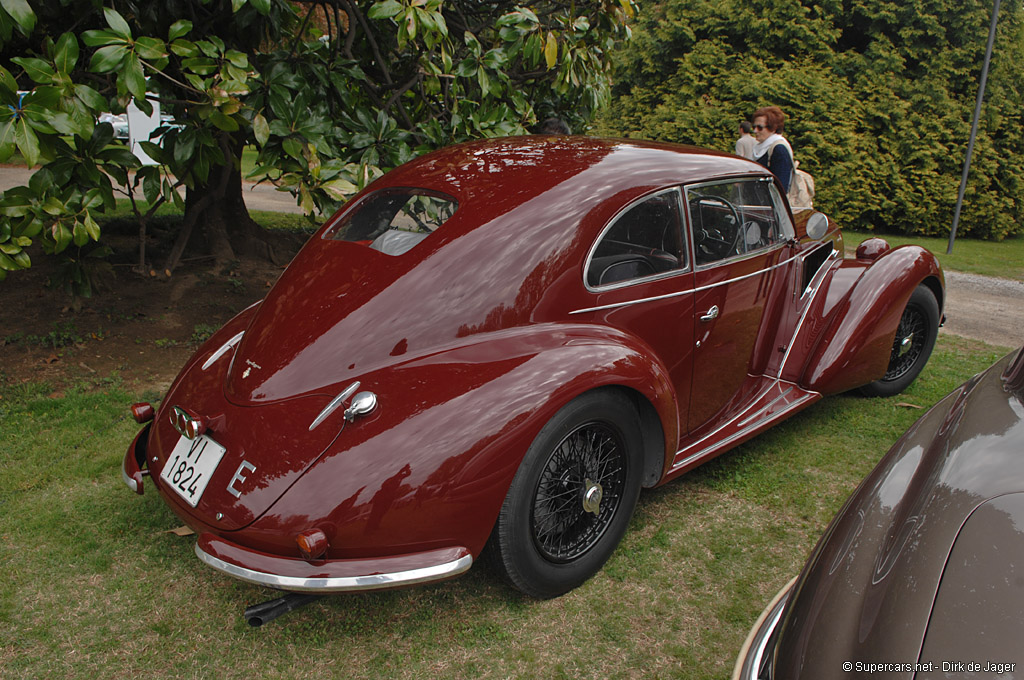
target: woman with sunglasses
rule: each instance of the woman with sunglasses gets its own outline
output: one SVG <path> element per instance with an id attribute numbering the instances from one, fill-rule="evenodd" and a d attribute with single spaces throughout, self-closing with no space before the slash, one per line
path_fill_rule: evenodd
<path id="1" fill-rule="evenodd" d="M 792 183 L 794 171 L 793 151 L 789 143 L 782 135 L 785 117 L 781 109 L 775 105 L 758 109 L 753 115 L 753 126 L 756 142 L 753 152 L 754 160 L 769 169 L 779 180 L 787 193 Z"/>

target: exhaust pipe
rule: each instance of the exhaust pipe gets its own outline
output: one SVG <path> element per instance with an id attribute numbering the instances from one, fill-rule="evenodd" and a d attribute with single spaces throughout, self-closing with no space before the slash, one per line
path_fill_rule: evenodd
<path id="1" fill-rule="evenodd" d="M 248 607 L 244 612 L 244 616 L 248 624 L 253 627 L 259 627 L 287 613 L 321 598 L 324 595 L 307 593 L 289 592 L 283 596 L 266 602 Z"/>

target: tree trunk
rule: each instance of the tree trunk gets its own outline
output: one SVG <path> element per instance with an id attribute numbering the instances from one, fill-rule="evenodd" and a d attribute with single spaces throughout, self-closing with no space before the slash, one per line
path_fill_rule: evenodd
<path id="1" fill-rule="evenodd" d="M 180 261 L 191 239 L 195 226 L 199 225 L 206 242 L 207 251 L 220 265 L 237 259 L 239 255 L 264 255 L 273 260 L 273 254 L 260 236 L 260 227 L 250 217 L 244 202 L 240 167 L 241 145 L 233 140 L 222 140 L 222 149 L 231 154 L 232 160 L 227 165 L 214 169 L 207 181 L 187 190 L 185 204 L 185 218 L 180 232 L 165 265 L 165 273 L 169 276 Z"/>

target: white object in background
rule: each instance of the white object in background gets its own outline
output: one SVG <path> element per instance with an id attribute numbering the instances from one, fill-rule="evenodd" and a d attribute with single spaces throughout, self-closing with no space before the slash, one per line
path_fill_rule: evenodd
<path id="1" fill-rule="evenodd" d="M 139 142 L 144 141 L 150 141 L 150 134 L 161 124 L 160 113 L 160 106 L 158 102 L 150 101 L 153 109 L 151 115 L 147 116 L 133 102 L 128 105 L 127 110 L 129 134 L 129 147 L 133 154 L 145 165 L 157 165 L 156 161 L 150 158 L 142 149 Z"/>

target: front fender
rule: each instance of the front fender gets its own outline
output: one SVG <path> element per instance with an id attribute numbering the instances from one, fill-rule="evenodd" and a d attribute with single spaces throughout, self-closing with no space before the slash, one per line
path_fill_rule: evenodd
<path id="1" fill-rule="evenodd" d="M 830 290 L 829 296 L 843 295 L 830 316 L 830 321 L 813 345 L 798 384 L 806 389 L 826 394 L 834 394 L 865 385 L 882 377 L 886 372 L 896 331 L 905 306 L 915 288 L 924 282 L 935 293 L 941 309 L 943 298 L 944 278 L 938 261 L 929 251 L 918 246 L 908 245 L 887 251 L 866 268 L 861 260 L 844 262 L 839 269 L 861 267 L 862 273 L 855 277 L 836 276 L 835 281 L 846 281 L 850 287 L 848 292 Z M 814 328 L 813 322 L 804 327 Z"/>
<path id="2" fill-rule="evenodd" d="M 565 403 L 590 390 L 614 386 L 633 389 L 650 401 L 661 417 L 667 438 L 676 436 L 675 397 L 665 368 L 657 364 L 627 335 L 587 325 L 569 327 L 551 324 L 534 326 L 475 337 L 473 343 L 422 357 L 364 376 L 363 387 L 378 394 L 377 411 L 348 425 L 326 452 L 264 515 L 234 539 L 256 549 L 272 552 L 284 533 L 291 535 L 313 526 L 324 531 L 331 546 L 328 559 L 348 559 L 435 549 L 454 545 L 465 546 L 477 556 L 485 544 L 513 478 L 529 446 L 544 425 Z"/>

